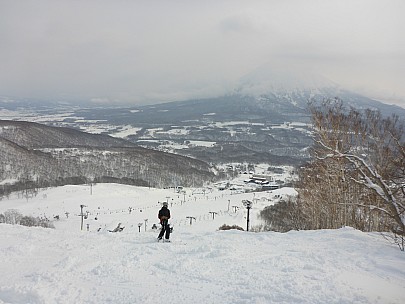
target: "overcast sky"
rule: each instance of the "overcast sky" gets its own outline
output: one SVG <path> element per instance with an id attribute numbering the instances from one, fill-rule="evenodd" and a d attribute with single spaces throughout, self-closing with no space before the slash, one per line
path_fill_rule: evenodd
<path id="1" fill-rule="evenodd" d="M 262 1 L 212 0 L 197 1 L 79 0 L 0 0 L 0 95 L 58 100 L 92 100 L 96 102 L 109 102 L 148 103 L 218 95 L 231 92 L 242 76 L 261 66 L 286 66 L 315 71 L 344 86 L 377 97 L 385 96 L 391 100 L 405 98 L 405 0 L 266 0 Z"/>

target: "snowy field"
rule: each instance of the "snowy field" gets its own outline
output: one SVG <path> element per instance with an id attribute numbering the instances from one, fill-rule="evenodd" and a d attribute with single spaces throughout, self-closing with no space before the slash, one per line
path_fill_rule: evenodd
<path id="1" fill-rule="evenodd" d="M 41 190 L 36 196 L 29 199 L 13 195 L 0 201 L 0 214 L 9 209 L 15 209 L 26 215 L 53 217 L 59 215 L 60 220 L 54 222 L 55 229 L 31 228 L 16 225 L 0 224 L 0 303 L 168 303 L 405 303 L 405 254 L 378 234 L 361 232 L 350 228 L 282 233 L 269 232 L 219 231 L 221 224 L 238 225 L 246 229 L 247 210 L 241 202 L 248 199 L 254 203 L 250 213 L 250 227 L 261 225 L 257 215 L 264 206 L 274 203 L 278 196 L 284 197 L 295 193 L 294 189 L 284 188 L 270 192 L 242 193 L 212 189 L 186 189 L 178 194 L 174 189 L 153 189 L 112 184 L 98 184 L 91 186 L 67 186 Z M 168 201 L 172 216 L 170 223 L 174 229 L 170 243 L 156 243 L 157 231 L 151 227 L 158 223 L 157 214 L 162 201 Z M 86 205 L 83 209 L 87 216 L 81 229 L 80 205 Z M 119 223 L 125 228 L 122 232 L 110 233 Z"/>

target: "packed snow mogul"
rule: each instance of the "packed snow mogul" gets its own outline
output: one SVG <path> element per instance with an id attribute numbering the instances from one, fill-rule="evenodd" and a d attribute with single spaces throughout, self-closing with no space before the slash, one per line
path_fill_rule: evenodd
<path id="1" fill-rule="evenodd" d="M 166 202 L 164 202 L 162 207 L 159 211 L 158 213 L 158 217 L 160 220 L 160 224 L 162 225 L 161 230 L 158 237 L 158 241 L 162 239 L 163 235 L 165 235 L 165 239 L 168 240 L 169 240 L 170 234 L 170 224 L 169 226 L 168 221 L 170 218 L 170 210 L 166 207 L 168 207 L 168 203 Z"/>

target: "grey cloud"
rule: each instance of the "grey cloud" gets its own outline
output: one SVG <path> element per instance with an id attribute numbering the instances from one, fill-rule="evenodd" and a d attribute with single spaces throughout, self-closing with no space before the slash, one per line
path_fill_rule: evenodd
<path id="1" fill-rule="evenodd" d="M 242 76 L 269 62 L 281 67 L 297 67 L 316 71 L 337 82 L 352 88 L 405 96 L 402 80 L 405 76 L 405 20 L 400 13 L 405 10 L 405 1 L 356 0 L 258 1 L 221 0 L 217 1 L 116 1 L 98 0 L 76 1 L 28 0 L 24 1 L 0 0 L 0 95 L 6 95 L 52 99 L 91 100 L 99 102 L 115 102 L 140 103 L 210 96 L 227 93 L 232 90 Z"/>
<path id="2" fill-rule="evenodd" d="M 257 33 L 264 33 L 265 29 L 265 24 L 261 23 L 256 16 L 251 16 L 247 14 L 237 14 L 239 15 L 234 15 L 224 18 L 219 24 L 219 29 L 225 33 L 241 33 L 250 35 Z"/>

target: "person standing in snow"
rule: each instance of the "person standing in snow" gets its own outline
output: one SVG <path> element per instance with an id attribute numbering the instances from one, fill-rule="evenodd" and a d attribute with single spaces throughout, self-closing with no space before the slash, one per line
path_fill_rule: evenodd
<path id="1" fill-rule="evenodd" d="M 170 224 L 169 226 L 168 221 L 170 218 L 170 210 L 166 207 L 168 207 L 168 203 L 166 202 L 164 202 L 162 208 L 159 210 L 158 215 L 159 220 L 160 218 L 160 223 L 162 226 L 161 230 L 158 237 L 158 241 L 159 239 L 160 241 L 165 233 L 165 239 L 168 240 L 169 240 L 170 234 Z"/>

